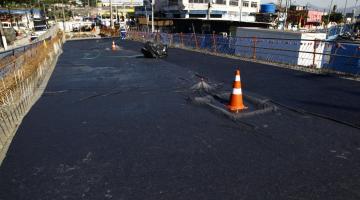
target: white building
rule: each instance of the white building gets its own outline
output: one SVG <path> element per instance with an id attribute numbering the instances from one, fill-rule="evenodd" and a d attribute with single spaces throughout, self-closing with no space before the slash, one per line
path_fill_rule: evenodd
<path id="1" fill-rule="evenodd" d="M 157 0 L 156 2 L 158 10 L 166 15 L 166 17 L 173 18 L 195 18 L 199 19 L 222 20 L 238 21 L 251 22 L 255 22 L 255 16 L 251 14 L 259 12 L 260 4 L 260 0 Z"/>

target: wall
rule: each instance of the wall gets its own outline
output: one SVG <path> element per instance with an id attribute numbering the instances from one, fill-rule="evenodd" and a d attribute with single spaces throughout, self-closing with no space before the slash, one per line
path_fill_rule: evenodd
<path id="1" fill-rule="evenodd" d="M 314 41 L 306 41 L 309 40 L 319 39 L 321 40 L 326 38 L 326 34 L 322 33 L 304 33 L 287 31 L 283 31 L 267 29 L 245 28 L 237 28 L 236 37 L 237 37 L 235 54 L 248 57 L 254 57 L 254 51 L 257 59 L 265 60 L 273 62 L 285 63 L 294 65 L 309 66 L 315 64 L 319 69 L 322 65 L 322 55 L 314 55 Z M 324 49 L 324 45 L 319 45 L 315 50 L 316 53 L 322 53 Z M 256 43 L 253 38 L 256 37 Z M 256 47 L 255 52 L 254 47 Z M 305 52 L 298 52 L 303 51 Z"/>
<path id="2" fill-rule="evenodd" d="M 0 164 L 5 157 L 12 140 L 22 120 L 33 105 L 40 97 L 44 90 L 57 61 L 58 56 L 61 54 L 61 48 L 63 41 L 63 36 L 56 33 L 50 38 L 24 47 L 19 50 L 13 50 L 13 54 L 8 55 L 0 60 L 1 61 L 7 59 L 7 62 L 1 62 L 0 66 L 10 65 L 15 67 L 2 74 L 1 78 L 2 86 L 0 92 L 0 157 Z"/>

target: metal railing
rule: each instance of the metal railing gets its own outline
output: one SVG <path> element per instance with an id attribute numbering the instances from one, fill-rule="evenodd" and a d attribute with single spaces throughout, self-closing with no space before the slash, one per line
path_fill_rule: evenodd
<path id="1" fill-rule="evenodd" d="M 345 42 L 333 42 L 322 40 L 291 39 L 271 38 L 243 37 L 230 37 L 221 35 L 209 34 L 195 34 L 173 33 L 154 33 L 134 31 L 130 31 L 126 34 L 128 39 L 140 41 L 157 40 L 172 47 L 187 48 L 205 51 L 217 54 L 225 54 L 249 59 L 289 65 L 303 66 L 309 68 L 323 68 L 356 75 L 360 74 L 360 44 L 349 43 Z"/>

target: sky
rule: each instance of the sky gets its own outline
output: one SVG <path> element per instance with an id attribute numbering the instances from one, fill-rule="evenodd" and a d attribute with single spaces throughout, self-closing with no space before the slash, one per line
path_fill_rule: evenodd
<path id="1" fill-rule="evenodd" d="M 319 7 L 325 8 L 329 8 L 331 1 L 332 0 L 292 0 L 292 2 L 296 2 L 291 4 L 306 5 L 308 2 Z M 344 8 L 346 0 L 333 0 L 333 5 L 337 5 L 339 9 L 340 8 Z M 356 0 L 347 0 L 347 7 L 351 7 L 355 6 L 355 4 Z M 277 0 L 261 0 L 262 3 L 273 2 L 277 3 Z M 360 5 L 360 1 L 359 0 L 357 6 L 359 6 Z M 286 0 L 282 0 L 283 4 L 285 1 Z"/>

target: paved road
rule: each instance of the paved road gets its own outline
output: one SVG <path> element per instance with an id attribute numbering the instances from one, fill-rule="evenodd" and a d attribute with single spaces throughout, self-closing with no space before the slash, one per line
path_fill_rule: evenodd
<path id="1" fill-rule="evenodd" d="M 319 76 L 242 61 L 216 57 L 175 49 L 170 49 L 170 56 L 164 60 L 146 59 L 139 56 L 140 44 L 133 42 L 123 42 L 121 51 L 112 52 L 105 49 L 111 46 L 109 40 L 69 41 L 44 94 L 23 121 L 11 146 L 8 155 L 0 169 L 0 199 L 150 199 L 207 199 L 327 199 L 360 199 L 360 130 L 331 120 L 296 112 L 280 107 L 278 111 L 233 121 L 205 107 L 189 103 L 188 97 L 194 94 L 189 88 L 198 81 L 197 73 L 207 76 L 211 84 L 222 85 L 222 91 L 230 91 L 234 68 L 241 67 L 244 89 L 289 106 L 293 106 L 357 124 L 359 117 L 359 83 L 330 77 Z"/>

